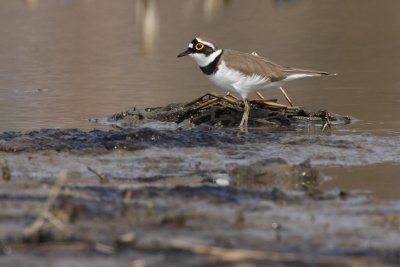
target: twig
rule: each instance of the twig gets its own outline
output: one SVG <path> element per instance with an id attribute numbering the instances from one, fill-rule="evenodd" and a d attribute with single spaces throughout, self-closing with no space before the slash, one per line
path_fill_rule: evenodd
<path id="1" fill-rule="evenodd" d="M 289 97 L 285 91 L 281 86 L 280 89 L 286 99 L 289 103 L 292 108 L 293 106 L 293 104 Z"/>
<path id="2" fill-rule="evenodd" d="M 2 174 L 2 179 L 5 181 L 10 181 L 11 179 L 11 173 L 10 169 L 7 155 L 5 154 L 1 160 L 0 161 L 1 168 Z"/>
<path id="3" fill-rule="evenodd" d="M 321 134 L 322 136 L 327 128 L 332 129 L 332 126 L 330 121 L 328 115 L 323 119 L 322 118 L 323 124 L 321 132 Z"/>
<path id="4" fill-rule="evenodd" d="M 236 105 L 238 100 L 234 99 L 236 100 L 232 100 L 225 96 L 222 96 L 224 97 L 220 97 L 229 103 L 233 105 Z"/>
<path id="5" fill-rule="evenodd" d="M 106 254 L 113 254 L 115 251 L 115 249 L 111 246 L 105 244 L 99 243 L 95 243 L 94 245 L 94 249 L 99 252 Z"/>
<path id="6" fill-rule="evenodd" d="M 261 99 L 265 99 L 263 95 L 259 92 L 257 91 L 256 93 L 259 98 Z"/>
<path id="7" fill-rule="evenodd" d="M 62 226 L 62 222 L 58 220 L 55 224 L 55 220 L 50 219 L 53 217 L 50 212 L 50 210 L 60 193 L 67 179 L 66 173 L 63 169 L 63 171 L 61 171 L 59 176 L 56 182 L 50 191 L 48 199 L 44 208 L 34 223 L 33 223 L 28 227 L 24 230 L 25 235 L 30 236 L 32 236 L 39 232 L 40 230 L 46 222 L 46 220 L 48 220 L 54 224 L 56 225 L 57 228 L 61 228 L 64 229 L 66 227 Z"/>
<path id="8" fill-rule="evenodd" d="M 52 213 L 48 212 L 47 212 L 46 216 L 45 220 L 46 219 L 50 222 L 57 228 L 61 231 L 65 231 L 66 229 L 66 227 L 64 223 L 53 215 Z"/>
<path id="9" fill-rule="evenodd" d="M 215 99 L 212 99 L 204 103 L 198 107 L 197 107 L 194 109 L 192 110 L 199 110 L 204 108 L 219 100 L 218 98 L 213 98 Z"/>
<path id="10" fill-rule="evenodd" d="M 239 98 L 229 92 L 228 91 L 226 95 L 228 98 L 228 96 L 236 100 L 239 100 Z"/>
<path id="11" fill-rule="evenodd" d="M 260 99 L 261 100 L 263 100 L 273 102 L 277 102 L 277 99 L 265 99 L 265 98 L 261 93 L 257 91 L 256 93 L 257 95 Z"/>
<path id="12" fill-rule="evenodd" d="M 274 102 L 272 102 L 268 100 L 251 100 L 253 101 L 249 101 L 252 102 L 259 103 L 267 105 L 267 106 L 281 109 L 286 109 L 290 107 L 288 106 L 283 104 L 279 104 Z"/>
<path id="13" fill-rule="evenodd" d="M 217 98 L 221 97 L 220 96 L 219 94 L 211 92 L 210 92 L 205 95 L 211 96 Z"/>
<path id="14" fill-rule="evenodd" d="M 232 95 L 228 92 L 225 96 L 217 95 L 219 94 L 209 93 L 209 96 L 211 96 L 217 99 L 223 99 L 230 103 L 231 104 L 235 105 L 237 102 L 238 98 Z M 228 97 L 232 97 L 234 100 L 229 99 Z"/>
<path id="15" fill-rule="evenodd" d="M 105 176 L 95 170 L 89 166 L 87 166 L 88 171 L 89 171 L 95 174 L 99 179 L 100 183 L 105 184 L 103 183 L 108 183 L 109 181 L 108 177 Z"/>
<path id="16" fill-rule="evenodd" d="M 179 240 L 171 241 L 171 246 L 180 249 L 190 251 L 197 254 L 216 257 L 217 259 L 229 262 L 235 262 L 248 260 L 269 261 L 281 262 L 283 261 L 294 262 L 303 261 L 308 262 L 311 260 L 314 262 L 318 262 L 335 266 L 344 264 L 348 264 L 351 266 L 365 266 L 378 264 L 380 263 L 377 258 L 360 256 L 346 257 L 338 257 L 321 255 L 317 256 L 311 256 L 299 254 L 295 254 L 283 252 L 250 250 L 242 249 L 234 249 L 212 246 L 191 244 L 187 242 Z"/>
<path id="17" fill-rule="evenodd" d="M 196 103 L 197 102 L 201 101 L 204 97 L 208 95 L 208 94 L 209 93 L 205 94 L 199 97 L 192 101 L 185 104 L 184 106 L 190 106 Z"/>
<path id="18" fill-rule="evenodd" d="M 185 107 L 190 106 L 202 100 L 204 97 L 209 96 L 218 97 L 218 95 L 210 92 L 208 93 L 207 93 L 190 102 L 184 105 L 187 106 Z"/>

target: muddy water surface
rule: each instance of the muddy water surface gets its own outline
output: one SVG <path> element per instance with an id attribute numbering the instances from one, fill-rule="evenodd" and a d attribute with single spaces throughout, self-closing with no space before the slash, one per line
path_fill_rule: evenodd
<path id="1" fill-rule="evenodd" d="M 400 125 L 397 119 L 400 83 L 397 72 L 400 58 L 396 56 L 400 41 L 398 12 L 400 3 L 395 0 L 388 0 L 383 3 L 377 0 L 367 1 L 356 0 L 344 3 L 340 1 L 254 1 L 244 4 L 240 1 L 152 1 L 79 1 L 23 0 L 17 1 L 2 1 L 0 5 L 0 23 L 6 26 L 1 28 L 0 58 L 1 130 L 24 130 L 48 127 L 93 127 L 79 120 L 86 118 L 107 115 L 133 105 L 145 107 L 190 100 L 205 92 L 216 90 L 205 78 L 189 58 L 177 59 L 177 55 L 195 35 L 212 37 L 223 47 L 247 51 L 254 51 L 279 63 L 308 68 L 322 69 L 340 74 L 336 77 L 296 81 L 286 86 L 288 92 L 295 102 L 310 108 L 323 108 L 342 114 L 351 114 L 362 121 L 351 128 L 376 134 L 399 134 Z M 277 90 L 271 89 L 265 94 L 282 98 Z"/>

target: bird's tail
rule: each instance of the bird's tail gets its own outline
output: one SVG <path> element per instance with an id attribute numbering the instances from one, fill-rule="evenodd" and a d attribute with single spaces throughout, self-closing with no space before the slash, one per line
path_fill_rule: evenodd
<path id="1" fill-rule="evenodd" d="M 335 73 L 331 73 L 323 71 L 313 70 L 304 69 L 294 68 L 287 68 L 283 71 L 289 75 L 287 76 L 295 75 L 314 76 L 327 76 L 329 75 L 334 76 L 338 75 Z"/>
<path id="2" fill-rule="evenodd" d="M 333 74 L 328 72 L 322 71 L 313 70 L 303 69 L 292 68 L 288 68 L 283 71 L 286 73 L 287 77 L 285 80 L 293 80 L 302 78 L 307 77 L 316 77 L 321 76 L 336 75 L 338 74 Z"/>

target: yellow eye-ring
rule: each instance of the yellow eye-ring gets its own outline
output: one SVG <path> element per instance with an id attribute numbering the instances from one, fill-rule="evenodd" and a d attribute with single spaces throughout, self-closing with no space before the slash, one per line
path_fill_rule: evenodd
<path id="1" fill-rule="evenodd" d="M 197 43 L 195 46 L 196 50 L 200 51 L 201 50 L 204 48 L 204 44 L 200 43 Z"/>

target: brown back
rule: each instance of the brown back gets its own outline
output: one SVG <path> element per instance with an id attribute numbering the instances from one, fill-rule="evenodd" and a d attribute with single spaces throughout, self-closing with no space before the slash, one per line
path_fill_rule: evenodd
<path id="1" fill-rule="evenodd" d="M 330 75 L 326 72 L 310 70 L 293 68 L 285 66 L 280 65 L 270 61 L 262 57 L 250 54 L 232 50 L 225 49 L 221 59 L 224 60 L 226 65 L 230 68 L 234 68 L 246 75 L 250 76 L 254 74 L 259 75 L 263 77 L 268 78 L 273 82 L 276 81 L 280 81 L 284 79 L 289 75 L 294 74 L 315 74 L 316 76 L 323 75 Z"/>

